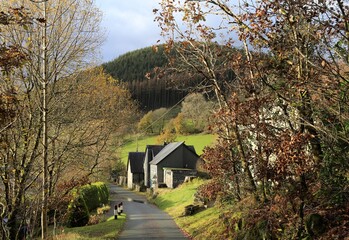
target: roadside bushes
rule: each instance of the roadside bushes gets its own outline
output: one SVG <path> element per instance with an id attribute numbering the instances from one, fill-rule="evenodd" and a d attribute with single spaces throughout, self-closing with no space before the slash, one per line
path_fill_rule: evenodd
<path id="1" fill-rule="evenodd" d="M 78 189 L 74 189 L 72 195 L 73 193 L 73 199 L 68 207 L 68 214 L 67 221 L 66 225 L 69 227 L 73 227 L 84 226 L 88 223 L 90 214 L 90 212 L 95 210 L 104 204 L 108 204 L 109 192 L 108 188 L 105 183 L 101 182 L 91 183 L 92 184 L 85 185 Z"/>
<path id="2" fill-rule="evenodd" d="M 109 194 L 108 188 L 107 187 L 105 183 L 101 182 L 98 182 L 94 183 L 82 186 L 79 190 L 79 194 L 84 200 L 86 204 L 87 209 L 90 211 L 97 209 L 99 207 L 104 204 L 108 204 Z"/>
<path id="3" fill-rule="evenodd" d="M 79 196 L 78 195 L 68 207 L 68 215 L 67 224 L 66 222 L 67 227 L 77 227 L 84 226 L 88 223 L 89 219 L 89 212 L 83 197 Z"/>

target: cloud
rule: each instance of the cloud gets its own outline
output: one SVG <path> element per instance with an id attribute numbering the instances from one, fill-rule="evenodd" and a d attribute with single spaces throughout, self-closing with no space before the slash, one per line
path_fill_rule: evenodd
<path id="1" fill-rule="evenodd" d="M 157 7 L 157 0 L 130 0 L 126 1 L 122 0 L 96 0 L 96 4 L 103 13 L 102 29 L 103 27 L 106 32 L 106 40 L 101 49 L 102 58 L 104 62 L 111 60 L 127 52 L 156 44 L 157 40 L 160 39 L 160 30 L 154 21 L 154 17 L 152 10 Z"/>

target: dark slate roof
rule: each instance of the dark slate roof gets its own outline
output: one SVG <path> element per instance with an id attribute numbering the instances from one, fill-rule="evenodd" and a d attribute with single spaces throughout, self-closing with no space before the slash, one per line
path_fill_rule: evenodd
<path id="1" fill-rule="evenodd" d="M 131 172 L 132 173 L 143 173 L 144 171 L 143 166 L 145 154 L 144 152 L 129 152 L 128 159 Z"/>
<path id="2" fill-rule="evenodd" d="M 170 154 L 181 145 L 185 142 L 174 142 L 167 144 L 154 158 L 154 159 L 149 163 L 155 165 L 162 161 L 162 160 Z"/>
<path id="3" fill-rule="evenodd" d="M 146 152 L 147 150 L 151 151 L 154 157 L 166 146 L 162 145 L 147 145 L 146 148 Z"/>
<path id="4" fill-rule="evenodd" d="M 190 145 L 187 145 L 187 148 L 192 152 L 199 157 L 199 156 L 196 152 L 194 146 Z"/>

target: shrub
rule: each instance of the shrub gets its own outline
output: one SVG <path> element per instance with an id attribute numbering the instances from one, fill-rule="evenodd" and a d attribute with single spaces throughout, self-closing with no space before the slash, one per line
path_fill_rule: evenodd
<path id="1" fill-rule="evenodd" d="M 89 212 L 90 212 L 105 204 L 107 204 L 109 200 L 109 192 L 108 188 L 105 183 L 101 182 L 96 182 L 98 183 L 94 183 L 82 186 L 80 189 L 73 189 L 73 199 L 74 199 L 68 207 L 68 211 L 67 226 L 70 227 L 85 226 L 89 221 Z"/>
<path id="2" fill-rule="evenodd" d="M 97 215 L 90 215 L 89 221 L 88 221 L 87 225 L 95 225 L 101 222 L 103 222 L 104 218 L 103 220 L 103 216 Z"/>
<path id="3" fill-rule="evenodd" d="M 188 129 L 186 127 L 184 118 L 183 113 L 179 113 L 176 118 L 173 119 L 173 123 L 176 133 L 181 134 L 186 134 L 188 133 Z"/>
<path id="4" fill-rule="evenodd" d="M 94 183 L 83 186 L 80 190 L 80 194 L 83 198 L 89 211 L 92 211 L 96 209 L 104 204 L 108 204 L 109 194 L 108 188 L 107 187 L 105 183 L 101 182 L 96 182 L 98 183 Z"/>
<path id="5" fill-rule="evenodd" d="M 319 236 L 325 232 L 325 224 L 324 219 L 321 215 L 314 213 L 316 214 L 310 214 L 306 217 L 305 222 L 305 226 L 308 233 L 311 237 L 318 236 Z"/>
<path id="6" fill-rule="evenodd" d="M 109 190 L 106 184 L 102 182 L 96 182 L 98 183 L 94 183 L 97 187 L 99 198 L 99 200 L 101 205 L 106 204 L 108 204 L 109 200 Z"/>
<path id="7" fill-rule="evenodd" d="M 170 142 L 174 142 L 176 139 L 177 138 L 176 131 L 173 124 L 173 120 L 171 120 L 166 126 L 164 130 L 157 138 L 157 142 L 159 143 Z"/>
<path id="8" fill-rule="evenodd" d="M 73 202 L 69 205 L 68 210 L 68 215 L 67 224 L 66 222 L 67 227 L 77 227 L 84 226 L 88 223 L 89 219 L 89 213 L 86 204 L 84 200 L 81 196 L 77 196 Z"/>
<path id="9" fill-rule="evenodd" d="M 100 215 L 104 214 L 110 210 L 110 206 L 102 206 L 104 207 L 97 208 L 97 214 Z"/>
<path id="10" fill-rule="evenodd" d="M 82 186 L 80 190 L 79 191 L 80 196 L 85 200 L 86 204 L 87 207 L 89 211 L 96 209 L 99 205 L 99 201 L 97 193 L 97 187 L 94 185 L 90 184 L 88 185 Z"/>

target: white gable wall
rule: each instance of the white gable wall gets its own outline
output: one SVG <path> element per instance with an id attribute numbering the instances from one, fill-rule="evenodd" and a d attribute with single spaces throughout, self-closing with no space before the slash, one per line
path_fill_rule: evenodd
<path id="1" fill-rule="evenodd" d="M 130 189 L 132 189 L 133 185 L 133 174 L 131 172 L 130 161 L 128 162 L 127 171 L 128 169 L 127 174 L 127 187 Z"/>
<path id="2" fill-rule="evenodd" d="M 159 182 L 158 181 L 158 169 L 157 165 L 150 165 L 150 187 L 155 188 L 153 187 L 157 187 Z"/>

